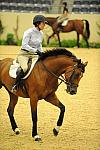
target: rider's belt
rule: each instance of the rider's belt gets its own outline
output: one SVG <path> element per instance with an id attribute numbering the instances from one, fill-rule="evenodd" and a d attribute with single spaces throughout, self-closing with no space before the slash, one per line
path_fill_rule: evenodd
<path id="1" fill-rule="evenodd" d="M 29 51 L 25 49 L 20 49 L 27 52 L 29 52 Z"/>

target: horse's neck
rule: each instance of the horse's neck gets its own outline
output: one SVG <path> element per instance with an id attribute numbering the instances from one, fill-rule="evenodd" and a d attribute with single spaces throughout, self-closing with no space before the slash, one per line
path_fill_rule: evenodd
<path id="1" fill-rule="evenodd" d="M 56 20 L 56 18 L 47 18 L 48 23 L 47 24 L 51 26 L 52 26 L 52 25 Z"/>
<path id="2" fill-rule="evenodd" d="M 64 57 L 55 57 L 57 58 L 52 58 L 47 61 L 46 60 L 46 65 L 49 70 L 60 76 L 63 72 L 64 74 L 65 69 L 70 66 L 73 66 L 74 64 L 73 59 Z"/>

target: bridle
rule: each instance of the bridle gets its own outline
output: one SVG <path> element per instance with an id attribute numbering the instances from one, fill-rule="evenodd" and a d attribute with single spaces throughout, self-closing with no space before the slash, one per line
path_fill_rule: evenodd
<path id="1" fill-rule="evenodd" d="M 71 72 L 72 72 L 72 74 L 70 76 L 68 81 L 67 82 L 65 78 L 62 74 L 61 77 L 61 78 L 58 76 L 53 72 L 48 69 L 42 61 L 41 62 L 46 71 L 48 72 L 55 77 L 60 80 L 60 84 L 59 82 L 58 86 L 63 82 L 65 84 L 70 86 L 71 85 L 73 84 L 71 83 L 70 82 L 70 78 L 73 74 L 73 71 L 74 72 L 77 67 L 78 69 L 77 64 L 75 64 L 73 69 L 69 71 L 64 72 L 67 74 Z"/>

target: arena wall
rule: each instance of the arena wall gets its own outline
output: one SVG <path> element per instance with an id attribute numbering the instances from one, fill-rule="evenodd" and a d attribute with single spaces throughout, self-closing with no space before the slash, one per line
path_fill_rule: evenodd
<path id="1" fill-rule="evenodd" d="M 18 33 L 19 39 L 21 39 L 24 31 L 29 28 L 32 27 L 32 21 L 33 17 L 37 14 L 29 13 L 16 13 L 0 12 L 0 18 L 4 27 L 5 27 L 4 32 L 1 37 L 2 39 L 6 39 L 6 37 L 8 33 L 13 33 L 14 35 L 14 28 L 16 28 L 16 24 L 17 18 L 18 15 Z M 100 37 L 97 32 L 99 32 L 99 27 L 98 29 L 97 22 L 99 25 L 100 21 L 100 15 L 98 14 L 69 14 L 69 19 L 85 19 L 89 21 L 90 27 L 90 31 L 91 33 L 90 38 L 90 42 L 100 42 Z M 76 34 L 75 32 L 72 32 L 68 33 L 61 33 L 61 39 L 76 39 Z M 45 38 L 49 36 L 50 35 L 52 31 L 50 27 L 46 25 L 46 29 L 45 27 L 44 32 Z M 59 15 L 57 14 L 42 14 L 45 16 L 56 17 Z"/>

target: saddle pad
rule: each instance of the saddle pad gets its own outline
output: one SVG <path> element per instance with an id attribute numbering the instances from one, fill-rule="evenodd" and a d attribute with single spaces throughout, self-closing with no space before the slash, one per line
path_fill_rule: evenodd
<path id="1" fill-rule="evenodd" d="M 17 77 L 17 74 L 16 73 L 18 69 L 20 66 L 20 64 L 15 61 L 17 60 L 14 60 L 12 65 L 10 66 L 9 73 L 10 77 L 15 78 Z M 23 79 L 26 79 L 30 74 L 38 59 L 39 58 L 36 58 L 32 60 L 32 64 L 29 71 L 24 78 L 23 76 Z"/>
<path id="2" fill-rule="evenodd" d="M 62 24 L 62 26 L 66 26 L 68 22 L 68 20 L 64 20 Z"/>

